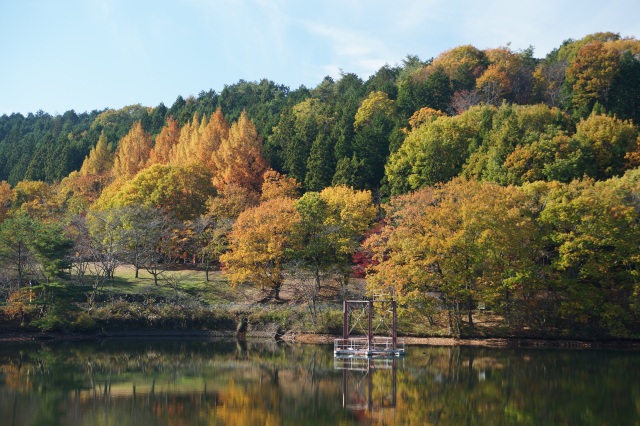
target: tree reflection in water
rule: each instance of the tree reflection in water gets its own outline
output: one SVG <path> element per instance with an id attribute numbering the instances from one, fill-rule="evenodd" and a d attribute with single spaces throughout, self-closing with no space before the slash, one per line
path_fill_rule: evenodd
<path id="1" fill-rule="evenodd" d="M 396 361 L 396 369 L 376 364 L 360 372 L 336 369 L 331 346 L 297 345 L 248 342 L 159 341 L 122 340 L 118 341 L 48 344 L 38 343 L 22 344 L 4 343 L 0 356 L 0 424 L 120 425 L 325 424 L 526 424 L 634 424 L 640 417 L 640 353 L 632 351 L 468 348 L 464 347 L 408 347 L 406 359 Z"/>

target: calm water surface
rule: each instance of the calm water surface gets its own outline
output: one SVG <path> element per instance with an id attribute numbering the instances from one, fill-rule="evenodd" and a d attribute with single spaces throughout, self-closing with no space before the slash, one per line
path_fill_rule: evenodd
<path id="1" fill-rule="evenodd" d="M 0 347 L 0 425 L 321 425 L 394 424 L 421 425 L 429 424 L 448 425 L 640 425 L 640 352 L 633 351 L 408 347 L 406 358 L 392 361 L 335 362 L 331 346 L 293 345 L 266 343 L 119 340 L 99 342 L 4 344 Z"/>

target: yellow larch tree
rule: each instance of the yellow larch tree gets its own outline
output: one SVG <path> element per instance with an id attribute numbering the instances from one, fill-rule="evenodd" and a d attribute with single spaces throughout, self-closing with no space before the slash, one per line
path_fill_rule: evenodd
<path id="1" fill-rule="evenodd" d="M 219 190 L 232 183 L 260 192 L 263 180 L 263 175 L 267 168 L 267 162 L 262 156 L 262 139 L 259 135 L 253 122 L 248 118 L 244 110 L 236 123 L 231 126 L 228 138 L 222 141 L 218 150 L 212 153 L 212 161 L 213 183 Z"/>
<path id="2" fill-rule="evenodd" d="M 81 166 L 80 173 L 83 176 L 104 176 L 110 173 L 113 166 L 114 156 L 112 148 L 108 142 L 104 132 L 102 132 L 95 147 L 92 148 Z"/>
<path id="3" fill-rule="evenodd" d="M 0 181 L 0 223 L 4 220 L 8 213 L 11 206 L 14 195 L 12 190 L 9 184 L 5 181 Z"/>
<path id="4" fill-rule="evenodd" d="M 128 134 L 121 139 L 115 154 L 113 171 L 115 179 L 129 179 L 136 175 L 141 170 L 145 168 L 148 162 L 152 144 L 151 136 L 144 131 L 140 122 L 135 122 Z"/>
<path id="5" fill-rule="evenodd" d="M 180 135 L 180 130 L 178 122 L 172 117 L 168 117 L 166 124 L 156 138 L 154 147 L 151 151 L 148 165 L 150 166 L 156 164 L 168 164 L 170 161 L 172 148 L 178 144 Z"/>
<path id="6" fill-rule="evenodd" d="M 170 164 L 187 164 L 193 161 L 193 156 L 191 148 L 193 139 L 198 137 L 198 135 L 200 124 L 199 114 L 196 112 L 191 122 L 186 123 L 180 130 L 180 133 L 178 143 L 172 147 L 170 155 Z"/>
<path id="7" fill-rule="evenodd" d="M 209 117 L 201 117 L 195 112 L 192 122 L 188 123 L 181 129 L 178 143 L 172 149 L 170 161 L 173 164 L 181 164 L 198 163 L 208 168 L 212 168 L 212 155 L 220 146 L 223 140 L 227 140 L 229 133 L 229 126 L 220 108 Z"/>
<path id="8" fill-rule="evenodd" d="M 207 122 L 203 121 L 201 126 L 196 145 L 193 146 L 193 151 L 192 155 L 202 164 L 209 168 L 212 168 L 212 154 L 218 150 L 221 145 L 223 140 L 226 140 L 229 136 L 230 127 L 219 107 L 211 116 Z"/>
<path id="9" fill-rule="evenodd" d="M 77 213 L 84 211 L 94 202 L 99 198 L 103 190 L 111 183 L 113 176 L 114 152 L 103 131 L 95 147 L 93 147 L 85 158 L 79 171 L 74 171 L 62 180 L 56 187 L 58 202 L 70 211 Z"/>

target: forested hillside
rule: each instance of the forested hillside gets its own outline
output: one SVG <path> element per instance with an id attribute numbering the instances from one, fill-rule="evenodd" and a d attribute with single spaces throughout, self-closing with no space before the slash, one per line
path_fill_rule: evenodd
<path id="1" fill-rule="evenodd" d="M 25 117 L 19 114 L 0 117 L 0 179 L 14 185 L 23 180 L 41 180 L 51 183 L 60 181 L 70 173 L 79 170 L 83 160 L 102 134 L 115 147 L 135 122 L 140 122 L 143 130 L 155 139 L 169 118 L 175 119 L 180 127 L 193 121 L 196 113 L 200 119 L 207 118 L 219 108 L 229 122 L 236 121 L 244 109 L 264 141 L 264 155 L 273 169 L 299 180 L 305 189 L 318 190 L 332 184 L 343 183 L 360 188 L 378 189 L 381 185 L 386 157 L 400 147 L 408 130 L 425 120 L 424 112 L 409 124 L 409 119 L 422 108 L 428 107 L 448 116 L 457 116 L 475 105 L 526 105 L 541 104 L 558 109 L 557 131 L 573 133 L 576 123 L 595 112 L 638 123 L 640 118 L 640 77 L 639 42 L 611 33 L 597 33 L 576 41 L 568 40 L 542 60 L 533 57 L 533 48 L 515 52 L 506 47 L 483 50 L 470 46 L 455 47 L 426 62 L 409 55 L 400 66 L 385 66 L 365 82 L 353 74 L 345 73 L 336 81 L 328 77 L 315 88 L 300 87 L 294 90 L 271 81 L 251 82 L 242 81 L 226 87 L 219 93 L 211 90 L 189 98 L 178 97 L 171 107 L 134 105 L 118 110 L 95 111 L 78 114 L 72 110 L 56 117 L 40 111 Z"/>
<path id="2" fill-rule="evenodd" d="M 640 330 L 639 235 L 640 97 L 640 41 L 612 33 L 599 33 L 566 42 L 542 59 L 535 58 L 533 48 L 518 52 L 506 47 L 481 50 L 469 45 L 454 48 L 426 61 L 408 55 L 400 66 L 384 66 L 366 81 L 345 72 L 337 80 L 327 77 L 316 87 L 291 89 L 268 80 L 238 83 L 185 99 L 180 96 L 171 107 L 134 105 L 119 109 L 52 116 L 44 112 L 0 117 L 0 259 L 3 266 L 2 299 L 12 301 L 29 281 L 69 282 L 69 271 L 81 281 L 90 267 L 94 278 L 92 301 L 118 264 L 127 263 L 151 273 L 157 285 L 170 264 L 187 263 L 207 271 L 222 265 L 232 283 L 252 282 L 272 291 L 275 300 L 285 279 L 303 273 L 310 285 L 306 300 L 315 316 L 317 293 L 328 279 L 347 285 L 354 268 L 362 275 L 366 268 L 370 290 L 392 291 L 405 303 L 402 315 L 436 324 L 439 312 L 445 312 L 451 334 L 474 333 L 473 311 L 489 305 L 509 333 L 593 336 L 637 337 Z"/>

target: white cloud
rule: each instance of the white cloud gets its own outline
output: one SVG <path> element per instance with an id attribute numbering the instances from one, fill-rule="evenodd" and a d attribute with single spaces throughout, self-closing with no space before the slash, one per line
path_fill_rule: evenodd
<path id="1" fill-rule="evenodd" d="M 335 79 L 339 77 L 342 72 L 342 67 L 338 65 L 334 64 L 329 64 L 322 66 L 323 73 L 317 75 L 319 76 L 316 76 L 320 79 L 324 77 L 326 75 L 328 75 Z"/>
<path id="2" fill-rule="evenodd" d="M 342 64 L 340 68 L 355 72 L 360 75 L 366 77 L 375 72 L 378 68 L 387 62 L 382 58 L 388 57 L 391 53 L 385 44 L 372 35 L 361 31 L 349 30 L 316 22 L 308 21 L 303 21 L 302 24 L 307 31 L 311 34 L 319 37 L 328 43 L 331 54 L 331 62 Z M 328 67 L 335 69 L 336 65 L 324 65 Z"/>

